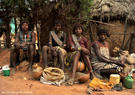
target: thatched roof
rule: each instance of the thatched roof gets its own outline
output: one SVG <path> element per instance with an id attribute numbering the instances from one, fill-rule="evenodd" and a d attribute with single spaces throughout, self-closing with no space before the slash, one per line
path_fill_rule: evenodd
<path id="1" fill-rule="evenodd" d="M 135 21 L 135 0 L 94 0 L 94 4 L 93 4 L 91 12 L 91 16 L 93 17 L 97 16 L 95 17 L 101 17 L 101 19 L 105 17 L 105 16 L 110 18 L 111 17 L 120 17 L 118 16 L 125 17 L 127 15 L 128 20 L 130 20 Z"/>

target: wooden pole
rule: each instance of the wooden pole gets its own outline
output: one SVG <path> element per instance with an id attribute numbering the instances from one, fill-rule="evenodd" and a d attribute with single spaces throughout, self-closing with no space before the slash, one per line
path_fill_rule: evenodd
<path id="1" fill-rule="evenodd" d="M 93 38 L 92 27 L 91 22 L 89 22 L 89 28 L 90 38 L 91 42 L 93 42 Z"/>
<path id="2" fill-rule="evenodd" d="M 124 46 L 124 44 L 126 36 L 125 34 L 127 31 L 127 24 L 128 18 L 126 17 L 124 29 L 124 34 L 123 41 L 121 45 L 121 49 L 125 49 L 123 48 Z"/>
<path id="3" fill-rule="evenodd" d="M 93 20 L 89 20 L 91 22 L 100 23 L 101 24 L 108 25 L 114 27 L 120 27 L 117 25 L 111 24 L 100 21 Z M 74 20 L 81 20 L 86 21 L 89 19 L 80 18 L 76 18 L 66 17 L 67 19 Z"/>

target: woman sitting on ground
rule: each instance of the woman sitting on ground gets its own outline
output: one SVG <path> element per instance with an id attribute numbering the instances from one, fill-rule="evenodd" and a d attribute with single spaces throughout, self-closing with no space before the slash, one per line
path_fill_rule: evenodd
<path id="1" fill-rule="evenodd" d="M 99 39 L 96 41 L 92 43 L 91 52 L 91 58 L 92 56 L 91 60 L 92 66 L 97 76 L 98 74 L 100 78 L 102 76 L 100 76 L 102 72 L 105 75 L 106 74 L 119 73 L 123 71 L 123 67 L 125 67 L 124 62 L 124 60 L 116 59 L 115 59 L 110 56 L 109 48 L 109 44 L 106 40 L 108 36 L 109 37 L 108 31 L 104 29 L 99 29 L 97 33 L 97 35 Z"/>

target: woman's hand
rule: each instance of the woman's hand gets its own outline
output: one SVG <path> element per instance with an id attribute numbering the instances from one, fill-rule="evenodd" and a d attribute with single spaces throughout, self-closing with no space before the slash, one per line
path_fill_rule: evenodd
<path id="1" fill-rule="evenodd" d="M 66 46 L 68 45 L 64 44 L 60 47 L 62 48 L 66 48 Z"/>
<path id="2" fill-rule="evenodd" d="M 21 43 L 20 46 L 20 48 L 23 48 L 28 46 L 27 43 Z"/>
<path id="3" fill-rule="evenodd" d="M 125 67 L 125 63 L 124 65 L 119 59 L 118 61 L 114 61 L 115 64 L 121 66 L 121 67 Z"/>
<path id="4" fill-rule="evenodd" d="M 81 47 L 81 50 L 79 50 L 86 54 L 90 54 L 89 50 L 87 48 Z"/>

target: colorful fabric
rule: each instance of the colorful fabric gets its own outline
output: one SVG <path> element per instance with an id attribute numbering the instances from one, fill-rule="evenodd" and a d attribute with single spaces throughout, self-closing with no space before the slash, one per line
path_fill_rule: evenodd
<path id="1" fill-rule="evenodd" d="M 83 36 L 81 36 L 78 40 L 80 46 L 88 49 L 88 43 L 87 39 Z M 70 48 L 75 47 L 75 41 L 73 39 L 72 35 L 69 35 L 68 39 L 69 49 L 72 49 Z"/>
<path id="2" fill-rule="evenodd" d="M 66 65 L 66 58 L 67 54 L 66 50 L 58 46 L 56 46 L 54 47 L 57 53 L 57 51 L 61 51 L 62 54 L 64 58 L 64 62 Z M 53 52 L 52 53 L 56 52 L 55 51 Z M 54 58 L 53 60 L 55 60 Z"/>
<path id="3" fill-rule="evenodd" d="M 67 55 L 67 60 L 66 58 L 67 62 L 72 63 L 73 60 L 77 52 L 78 51 L 73 51 L 75 52 L 68 52 Z"/>
<path id="4" fill-rule="evenodd" d="M 55 31 L 51 31 L 50 34 L 51 38 L 51 42 L 52 46 L 62 46 L 64 39 L 64 32 L 62 31 L 61 30 L 59 34 L 54 33 L 56 32 Z"/>
<path id="5" fill-rule="evenodd" d="M 91 64 L 92 62 L 92 66 L 95 71 L 99 71 L 100 73 L 100 70 L 105 69 L 114 69 L 118 72 L 122 71 L 122 67 L 119 66 L 115 64 L 111 63 L 111 64 L 103 62 L 97 61 L 92 61 Z"/>
<path id="6" fill-rule="evenodd" d="M 74 42 L 74 47 L 77 48 L 81 48 L 79 41 L 79 39 L 77 39 L 77 36 L 73 34 L 72 33 L 72 37 Z M 81 37 L 80 38 L 81 40 Z"/>
<path id="7" fill-rule="evenodd" d="M 59 36 L 53 31 L 51 31 L 51 35 L 55 42 L 60 46 L 62 46 L 63 42 L 59 39 L 62 37 L 63 33 L 62 31 Z"/>
<path id="8" fill-rule="evenodd" d="M 109 51 L 109 47 L 107 43 L 105 41 L 105 44 L 100 43 L 99 41 L 94 41 L 96 42 L 92 43 L 92 47 L 95 43 L 96 44 L 99 46 L 100 54 L 105 57 L 108 58 L 109 58 L 110 54 Z M 94 58 L 96 55 L 94 54 Z M 95 53 L 96 52 L 91 52 L 93 53 Z M 98 60 L 98 59 L 97 58 L 97 60 Z"/>
<path id="9" fill-rule="evenodd" d="M 31 42 L 32 40 L 32 31 L 28 31 L 27 35 L 22 33 L 22 30 L 21 32 L 20 30 L 19 37 L 21 43 L 26 42 Z"/>
<path id="10" fill-rule="evenodd" d="M 67 52 L 66 51 L 66 50 L 58 46 L 53 47 L 56 48 L 56 51 L 60 50 L 64 56 L 65 56 Z"/>

